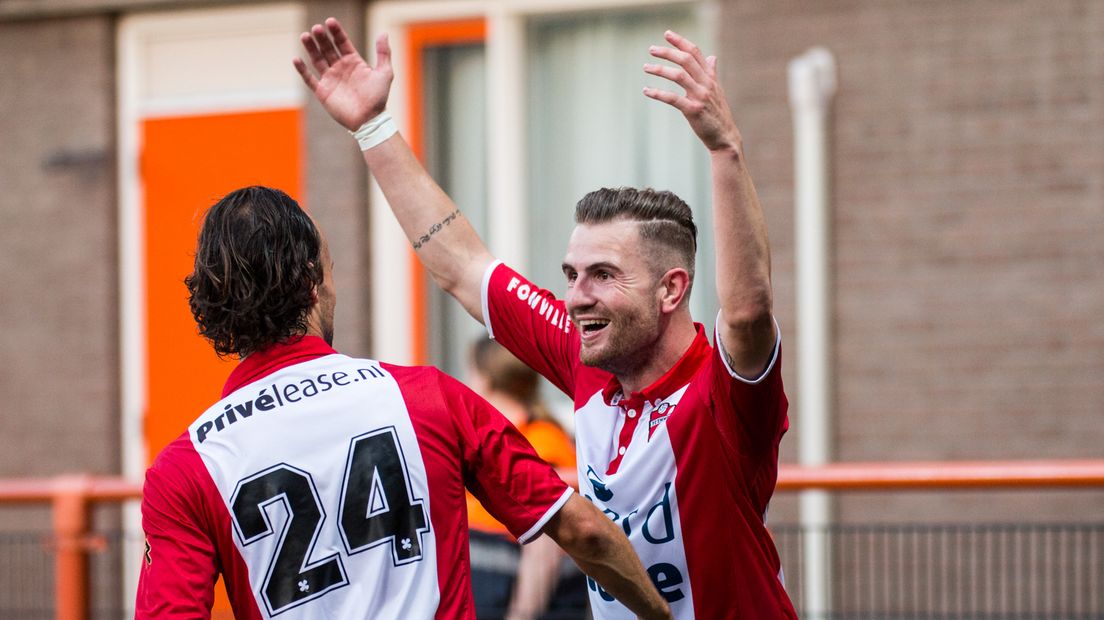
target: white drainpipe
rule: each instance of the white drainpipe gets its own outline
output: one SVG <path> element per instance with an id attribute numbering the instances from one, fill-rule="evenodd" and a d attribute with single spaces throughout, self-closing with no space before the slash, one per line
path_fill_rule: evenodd
<path id="1" fill-rule="evenodd" d="M 830 207 L 828 145 L 828 115 L 836 88 L 836 67 L 834 57 L 825 48 L 812 48 L 789 62 L 789 90 L 795 137 L 795 211 L 797 391 L 797 418 L 795 422 L 799 437 L 799 460 L 801 464 L 814 466 L 828 463 L 832 458 L 831 425 L 834 399 L 832 387 L 832 310 L 830 290 Z M 831 522 L 831 498 L 826 491 L 805 491 L 800 496 L 800 520 L 805 533 L 803 549 L 804 616 L 812 620 L 826 618 L 831 609 L 831 563 L 826 527 Z"/>

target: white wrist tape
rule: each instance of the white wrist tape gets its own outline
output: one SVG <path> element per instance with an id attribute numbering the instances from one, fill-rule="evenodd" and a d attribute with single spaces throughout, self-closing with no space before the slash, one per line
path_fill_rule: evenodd
<path id="1" fill-rule="evenodd" d="M 396 123 L 388 112 L 385 111 L 366 122 L 354 132 L 349 132 L 357 141 L 362 151 L 370 149 L 387 140 L 398 131 Z"/>

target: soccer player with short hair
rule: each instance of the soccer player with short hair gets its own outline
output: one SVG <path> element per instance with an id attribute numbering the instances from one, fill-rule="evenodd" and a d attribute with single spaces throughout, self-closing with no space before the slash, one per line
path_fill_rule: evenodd
<path id="1" fill-rule="evenodd" d="M 789 424 L 781 374 L 780 336 L 772 315 L 769 246 L 763 214 L 746 164 L 743 142 L 718 80 L 716 60 L 673 31 L 665 34 L 667 46 L 651 46 L 650 55 L 673 64 L 644 64 L 644 71 L 681 87 L 685 94 L 649 87 L 642 94 L 678 109 L 709 152 L 711 162 L 717 293 L 720 305 L 711 344 L 705 327 L 692 319 L 687 301 L 693 280 L 696 229 L 688 206 L 671 193 L 623 188 L 594 191 L 577 204 L 575 227 L 562 262 L 568 290 L 562 302 L 494 258 L 459 211 L 416 160 L 385 111 L 393 72 L 386 36 L 376 42 L 377 64 L 371 68 L 359 55 L 338 22 L 331 19 L 301 35 L 313 72 L 302 59 L 294 62 L 302 78 L 331 116 L 356 135 L 368 166 L 403 229 L 435 281 L 487 328 L 488 334 L 574 399 L 579 490 L 627 533 L 653 581 L 678 618 L 795 618 L 795 612 L 782 584 L 779 557 L 764 521 L 776 483 L 779 443 Z M 596 618 L 626 618 L 632 615 L 615 594 L 590 581 L 591 608 Z"/>
<path id="2" fill-rule="evenodd" d="M 250 187 L 231 192 L 208 210 L 200 233 L 193 273 L 185 279 L 198 328 L 220 354 L 242 358 L 224 386 L 222 397 L 159 454 L 145 476 L 141 521 L 147 544 L 136 601 L 136 618 L 209 618 L 217 576 L 223 575 L 235 618 L 475 618 L 469 574 L 465 487 L 522 543 L 547 533 L 586 571 L 643 617 L 668 618 L 670 613 L 622 532 L 591 504 L 574 493 L 499 412 L 458 382 L 432 367 L 406 367 L 341 355 L 332 348 L 335 292 L 330 254 L 323 234 L 294 200 L 274 188 Z"/>

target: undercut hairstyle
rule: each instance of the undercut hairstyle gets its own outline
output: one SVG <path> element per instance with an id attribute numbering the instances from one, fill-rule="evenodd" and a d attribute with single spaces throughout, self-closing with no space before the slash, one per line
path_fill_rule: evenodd
<path id="1" fill-rule="evenodd" d="M 183 280 L 189 291 L 189 304 L 200 334 L 210 341 L 220 357 L 232 355 L 242 357 L 306 333 L 308 315 L 314 303 L 314 289 L 323 282 L 320 234 L 310 218 L 291 197 L 279 190 L 254 185 L 231 192 L 211 207 L 205 215 L 196 250 L 194 271 Z"/>
<path id="2" fill-rule="evenodd" d="M 577 203 L 575 211 L 575 223 L 580 224 L 596 224 L 620 220 L 638 221 L 641 240 L 646 244 L 654 244 L 672 251 L 682 265 L 659 264 L 659 252 L 645 252 L 651 265 L 660 274 L 674 266 L 686 268 L 691 284 L 694 279 L 697 230 L 690 207 L 673 192 L 650 189 L 622 188 L 604 188 L 590 192 Z"/>

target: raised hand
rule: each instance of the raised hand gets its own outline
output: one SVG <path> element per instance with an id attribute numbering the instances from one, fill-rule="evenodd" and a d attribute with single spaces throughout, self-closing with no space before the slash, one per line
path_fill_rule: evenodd
<path id="1" fill-rule="evenodd" d="M 310 31 L 301 34 L 300 39 L 317 74 L 317 78 L 302 59 L 294 58 L 293 64 L 305 83 L 330 115 L 340 124 L 353 131 L 385 110 L 393 75 L 389 43 L 385 34 L 376 40 L 376 67 L 370 67 L 357 51 L 340 23 L 335 18 L 327 18 L 325 25 L 315 24 Z"/>
<path id="2" fill-rule="evenodd" d="M 658 64 L 644 64 L 644 72 L 667 79 L 685 89 L 684 95 L 662 89 L 647 87 L 643 89 L 645 96 L 669 104 L 683 113 L 693 130 L 709 150 L 741 149 L 741 136 L 732 116 L 728 103 L 717 77 L 715 56 L 705 57 L 697 46 L 687 39 L 672 31 L 667 31 L 664 39 L 674 47 L 652 46 L 649 51 L 652 56 L 675 63 L 675 67 Z"/>

